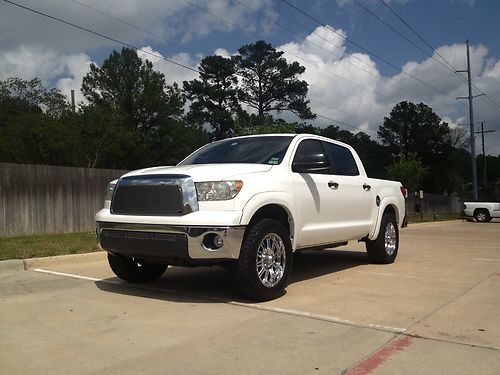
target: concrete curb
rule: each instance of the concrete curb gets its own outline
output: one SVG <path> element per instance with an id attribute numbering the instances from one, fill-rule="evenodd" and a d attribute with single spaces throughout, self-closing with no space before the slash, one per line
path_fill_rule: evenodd
<path id="1" fill-rule="evenodd" d="M 24 270 L 24 264 L 23 260 L 19 259 L 11 259 L 13 260 L 8 260 L 0 261 L 0 273 L 2 272 L 17 271 Z"/>
<path id="2" fill-rule="evenodd" d="M 102 261 L 106 259 L 106 251 L 97 251 L 99 252 L 86 253 L 82 254 L 66 255 L 49 257 L 35 258 L 27 259 L 23 260 L 24 264 L 24 269 L 28 270 L 35 268 L 41 268 L 49 266 L 59 265 L 66 264 L 75 264 Z"/>
<path id="3" fill-rule="evenodd" d="M 0 261 L 0 272 L 27 270 L 37 268 L 41 268 L 49 266 L 67 264 L 75 264 L 102 261 L 106 260 L 106 251 L 98 251 L 89 253 L 57 256 L 26 259 L 17 259 Z"/>

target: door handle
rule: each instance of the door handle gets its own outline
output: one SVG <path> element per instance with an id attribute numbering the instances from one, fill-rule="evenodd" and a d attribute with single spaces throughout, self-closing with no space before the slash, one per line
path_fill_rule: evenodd
<path id="1" fill-rule="evenodd" d="M 340 185 L 336 182 L 331 181 L 329 182 L 328 183 L 328 187 L 333 190 L 337 190 L 339 186 Z"/>
<path id="2" fill-rule="evenodd" d="M 363 184 L 363 188 L 365 191 L 369 191 L 371 190 L 371 186 L 365 183 Z"/>

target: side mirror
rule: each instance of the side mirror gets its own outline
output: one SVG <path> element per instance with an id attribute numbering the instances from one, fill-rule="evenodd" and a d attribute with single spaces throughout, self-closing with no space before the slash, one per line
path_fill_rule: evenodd
<path id="1" fill-rule="evenodd" d="M 320 153 L 316 154 L 309 154 L 302 157 L 300 161 L 293 162 L 292 167 L 292 171 L 298 173 L 302 173 L 323 174 L 329 172 L 329 165 L 326 157 L 324 153 Z"/>

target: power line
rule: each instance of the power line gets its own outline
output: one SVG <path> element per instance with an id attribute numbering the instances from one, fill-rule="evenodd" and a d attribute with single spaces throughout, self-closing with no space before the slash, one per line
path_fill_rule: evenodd
<path id="1" fill-rule="evenodd" d="M 110 14 L 103 11 L 99 9 L 77 0 L 71 0 L 72 2 L 77 4 L 88 9 L 92 10 L 92 11 L 107 17 L 124 24 L 135 29 L 151 36 L 156 39 L 175 44 L 181 46 L 182 44 L 177 41 L 170 39 L 164 37 L 154 33 L 135 24 L 129 22 L 123 19 Z"/>
<path id="2" fill-rule="evenodd" d="M 410 39 L 408 38 L 392 26 L 386 22 L 372 11 L 363 5 L 357 0 L 353 0 L 356 4 L 368 13 L 377 20 L 383 24 L 392 31 L 403 39 L 405 40 L 416 48 L 427 56 L 434 60 L 446 69 L 455 74 L 455 70 L 446 65 L 442 62 L 436 59 L 433 55 L 426 51 Z"/>
<path id="3" fill-rule="evenodd" d="M 313 21 L 325 27 L 329 30 L 342 38 L 348 42 L 352 44 L 391 67 L 400 72 L 410 77 L 424 85 L 429 87 L 451 98 L 451 96 L 447 93 L 403 70 L 375 53 L 367 49 L 351 39 L 341 34 L 331 27 L 323 22 L 312 16 L 303 10 L 297 7 L 286 0 L 281 0 L 281 1 Z"/>
<path id="4" fill-rule="evenodd" d="M 304 25 L 288 15 L 284 14 L 280 12 L 276 8 L 272 8 L 284 16 L 290 19 L 295 23 L 300 26 L 311 34 L 316 35 L 316 36 L 332 46 L 337 49 L 341 49 L 345 54 L 354 60 L 358 61 L 365 65 L 369 66 L 371 68 L 368 64 L 358 57 L 349 52 L 345 51 L 340 47 L 334 44 L 329 40 L 325 38 L 314 30 L 312 32 Z M 308 39 L 308 43 L 314 45 L 328 53 L 338 58 L 342 58 L 342 60 L 358 69 L 363 71 L 378 79 L 380 76 L 376 74 L 369 70 L 363 68 L 342 57 L 335 54 L 331 51 L 326 49 L 318 44 Z M 413 88 L 401 84 L 397 84 L 394 82 L 386 81 L 387 84 L 402 89 L 408 93 L 412 92 L 416 97 L 425 102 L 424 94 Z M 274 24 L 279 26 L 286 30 L 295 34 L 295 32 L 277 23 L 273 20 L 269 20 Z M 252 9 L 249 7 L 239 0 L 235 0 L 248 9 Z M 369 90 L 373 91 L 377 94 L 379 93 L 372 89 L 366 88 Z M 252 10 L 258 13 L 262 16 L 263 13 Z M 267 0 L 270 5 L 272 3 Z M 270 17 L 263 16 L 268 19 Z M 318 67 L 314 63 L 313 66 Z M 380 94 L 381 96 L 385 97 L 384 95 Z M 307 61 L 309 60 L 301 59 Z"/>
<path id="5" fill-rule="evenodd" d="M 124 46 L 146 54 L 166 61 L 170 63 L 194 72 L 199 73 L 199 71 L 188 66 L 170 59 L 166 58 L 162 56 L 139 48 L 130 44 L 108 36 L 90 29 L 73 23 L 51 15 L 14 2 L 9 0 L 1 0 L 7 3 L 25 10 L 39 15 L 59 22 L 78 29 L 108 40 Z M 318 117 L 321 117 L 342 125 L 358 130 L 360 130 L 359 128 L 341 121 L 337 120 L 321 114 L 317 114 Z"/>
<path id="6" fill-rule="evenodd" d="M 406 21 L 394 10 L 383 0 L 378 0 L 392 13 L 405 25 L 419 38 L 422 42 L 439 56 L 453 71 L 458 70 L 450 64 L 439 52 L 435 50 L 435 48 L 430 45 L 414 28 Z"/>
<path id="7" fill-rule="evenodd" d="M 9 0 L 1 0 L 12 5 L 33 13 L 37 14 L 56 21 L 63 23 L 67 25 L 87 32 L 94 35 L 108 40 L 124 46 L 160 59 L 162 59 L 170 63 L 189 70 L 194 72 L 199 73 L 198 70 L 192 68 L 188 66 L 170 59 L 164 57 L 158 54 L 153 53 L 114 38 L 73 23 L 62 19 L 28 7 L 14 2 Z"/>

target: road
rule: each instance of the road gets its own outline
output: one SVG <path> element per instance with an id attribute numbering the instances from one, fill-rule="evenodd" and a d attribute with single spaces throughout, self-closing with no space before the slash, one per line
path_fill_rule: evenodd
<path id="1" fill-rule="evenodd" d="M 286 295 L 274 301 L 256 304 L 241 299 L 230 286 L 225 272 L 217 268 L 170 268 L 158 282 L 138 287 L 120 281 L 109 271 L 103 252 L 87 256 L 27 261 L 27 270 L 4 270 L 0 275 L 0 373 L 5 374 L 261 374 L 265 373 L 316 374 L 500 374 L 500 221 L 484 224 L 455 221 L 411 225 L 402 231 L 399 257 L 393 265 L 373 265 L 368 263 L 362 244 L 353 243 L 342 249 L 319 252 L 306 252 L 295 256 L 293 274 Z"/>

